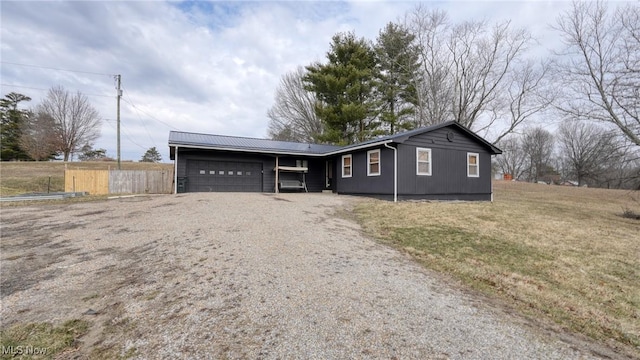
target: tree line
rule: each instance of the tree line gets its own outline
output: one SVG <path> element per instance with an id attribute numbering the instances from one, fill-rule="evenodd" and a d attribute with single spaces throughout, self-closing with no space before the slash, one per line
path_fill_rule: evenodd
<path id="1" fill-rule="evenodd" d="M 14 160 L 50 160 L 61 154 L 64 161 L 69 161 L 70 157 L 84 146 L 85 150 L 93 144 L 100 134 L 101 119 L 98 112 L 91 104 L 86 96 L 79 92 L 73 94 L 58 85 L 50 89 L 44 99 L 32 109 L 22 109 L 18 106 L 24 102 L 28 102 L 32 99 L 25 95 L 13 92 L 0 99 L 1 142 L 0 156 L 3 161 Z"/>
<path id="2" fill-rule="evenodd" d="M 640 5 L 636 3 L 624 4 L 614 8 L 607 2 L 574 2 L 570 9 L 558 15 L 553 30 L 563 43 L 562 49 L 547 58 L 535 58 L 530 55 L 538 44 L 527 29 L 515 27 L 510 21 L 493 23 L 483 20 L 452 21 L 446 12 L 419 4 L 402 18 L 385 26 L 374 41 L 356 36 L 355 32 L 338 33 L 333 36 L 325 61 L 309 64 L 283 75 L 276 91 L 274 104 L 267 112 L 269 119 L 268 134 L 273 139 L 306 142 L 318 142 L 344 145 L 371 139 L 377 136 L 453 120 L 478 133 L 505 150 L 504 158 L 509 156 L 514 143 L 528 151 L 525 140 L 539 132 L 535 124 L 545 119 L 561 124 L 555 135 L 548 132 L 549 137 L 556 140 L 548 150 L 557 155 L 563 153 L 562 161 L 546 162 L 545 166 L 553 166 L 556 172 L 595 182 L 594 170 L 583 170 L 583 165 L 574 165 L 570 172 L 569 142 L 582 141 L 584 137 L 604 137 L 597 142 L 600 152 L 608 155 L 591 162 L 605 163 L 618 169 L 639 167 L 637 154 L 640 143 Z M 534 180 L 540 175 L 542 164 L 534 166 L 519 162 L 520 167 L 527 168 L 526 175 L 510 170 L 513 175 Z"/>
<path id="3" fill-rule="evenodd" d="M 30 161 L 51 160 L 61 156 L 64 161 L 69 161 L 76 153 L 80 161 L 105 160 L 114 160 L 106 155 L 106 149 L 93 149 L 94 143 L 100 135 L 100 128 L 102 121 L 97 110 L 93 107 L 86 96 L 79 92 L 73 94 L 58 85 L 50 89 L 44 99 L 33 108 L 24 109 L 20 105 L 31 101 L 30 97 L 23 94 L 12 92 L 0 100 L 0 160 L 5 161 Z M 160 162 L 162 158 L 156 147 L 151 147 L 142 155 L 141 162 Z"/>
<path id="4" fill-rule="evenodd" d="M 497 157 L 495 164 L 502 174 L 507 174 L 514 179 L 523 181 L 552 183 L 579 186 L 588 186 L 609 188 L 640 189 L 640 155 L 637 150 L 615 132 L 597 124 L 574 120 L 563 122 L 554 134 L 541 127 L 528 127 L 521 133 L 509 135 L 499 143 L 504 153 Z"/>

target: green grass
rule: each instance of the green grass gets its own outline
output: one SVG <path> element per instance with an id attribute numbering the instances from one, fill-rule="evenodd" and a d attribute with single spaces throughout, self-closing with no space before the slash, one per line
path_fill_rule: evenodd
<path id="1" fill-rule="evenodd" d="M 21 324 L 15 325 L 6 330 L 0 331 L 0 343 L 3 350 L 0 354 L 0 359 L 54 359 L 59 354 L 66 350 L 70 350 L 77 347 L 77 339 L 86 333 L 89 328 L 89 322 L 75 319 L 67 321 L 59 326 L 55 326 L 49 323 L 41 323 Z M 13 353 L 3 353 L 13 351 Z"/>
<path id="2" fill-rule="evenodd" d="M 637 193 L 615 190 L 574 188 L 505 182 L 497 182 L 495 186 L 495 202 L 453 203 L 449 202 L 399 203 L 371 200 L 360 202 L 355 209 L 356 216 L 368 233 L 412 256 L 424 266 L 452 276 L 470 287 L 508 302 L 529 317 L 550 319 L 561 326 L 586 335 L 601 342 L 616 343 L 634 356 L 640 356 L 640 221 L 623 217 L 624 209 L 640 210 Z"/>

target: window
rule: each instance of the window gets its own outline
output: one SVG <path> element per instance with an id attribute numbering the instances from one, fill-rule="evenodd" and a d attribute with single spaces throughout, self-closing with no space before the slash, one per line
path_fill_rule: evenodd
<path id="1" fill-rule="evenodd" d="M 432 176 L 432 162 L 431 149 L 423 148 L 416 148 L 416 174 L 421 175 Z"/>
<path id="2" fill-rule="evenodd" d="M 210 170 L 209 173 L 211 175 L 215 175 L 216 173 L 216 171 L 214 170 Z"/>
<path id="3" fill-rule="evenodd" d="M 235 173 L 234 172 L 233 170 L 230 170 L 226 173 L 229 173 L 227 174 L 231 176 Z"/>
<path id="4" fill-rule="evenodd" d="M 225 171 L 223 170 L 219 170 L 218 173 L 218 175 L 224 175 L 225 173 Z"/>
<path id="5" fill-rule="evenodd" d="M 352 155 L 345 155 L 343 156 L 342 157 L 342 177 L 344 178 L 348 177 L 352 177 Z"/>
<path id="6" fill-rule="evenodd" d="M 367 160 L 368 164 L 367 171 L 367 176 L 379 176 L 380 174 L 380 151 L 379 149 L 377 150 L 372 150 L 367 152 Z"/>
<path id="7" fill-rule="evenodd" d="M 468 177 L 479 177 L 479 154 L 477 153 L 467 153 L 467 173 Z"/>

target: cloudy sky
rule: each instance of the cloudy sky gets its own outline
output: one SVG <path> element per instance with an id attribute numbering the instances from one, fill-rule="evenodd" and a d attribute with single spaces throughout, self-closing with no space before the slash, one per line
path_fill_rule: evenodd
<path id="1" fill-rule="evenodd" d="M 168 1 L 1 1 L 1 96 L 17 91 L 34 99 L 24 106 L 34 106 L 44 97 L 50 87 L 60 85 L 72 92 L 79 91 L 86 95 L 104 120 L 96 148 L 105 148 L 109 156 L 116 157 L 116 95 L 114 75 L 122 75 L 123 96 L 121 105 L 122 159 L 138 161 L 147 148 L 154 146 L 160 150 L 164 161 L 168 161 L 167 134 L 173 130 L 266 138 L 268 119 L 265 113 L 273 103 L 275 91 L 282 75 L 298 66 L 324 60 L 332 35 L 342 31 L 355 31 L 357 35 L 373 40 L 385 23 L 398 20 L 417 3 L 396 1 L 296 2 L 244 1 L 238 2 Z M 443 1 L 424 4 L 446 10 L 452 20 L 485 19 L 492 21 L 512 20 L 514 26 L 528 28 L 541 42 L 536 52 L 542 54 L 559 44 L 549 28 L 557 14 L 571 4 L 557 1 Z"/>

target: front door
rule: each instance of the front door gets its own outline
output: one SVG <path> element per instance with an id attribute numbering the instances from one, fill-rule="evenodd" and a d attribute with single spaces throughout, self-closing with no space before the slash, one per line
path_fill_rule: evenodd
<path id="1" fill-rule="evenodd" d="M 334 186 L 333 185 L 333 161 L 328 159 L 325 163 L 325 189 L 328 189 L 333 190 Z"/>

